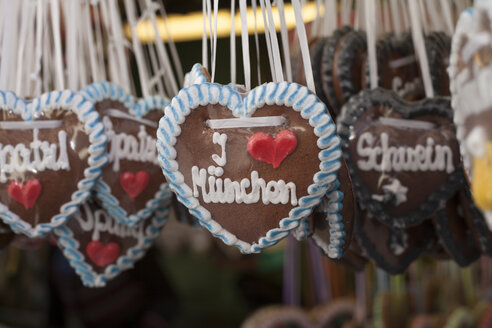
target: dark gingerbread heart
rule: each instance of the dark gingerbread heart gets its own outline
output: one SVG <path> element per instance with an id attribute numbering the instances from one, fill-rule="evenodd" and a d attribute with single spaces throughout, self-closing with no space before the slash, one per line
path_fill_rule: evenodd
<path id="1" fill-rule="evenodd" d="M 458 144 L 449 108 L 449 101 L 444 98 L 435 98 L 412 103 L 405 102 L 392 92 L 377 89 L 369 91 L 364 91 L 352 98 L 344 108 L 338 122 L 338 131 L 343 140 L 342 145 L 345 159 L 349 168 L 358 201 L 380 221 L 390 226 L 403 228 L 418 224 L 435 213 L 441 203 L 450 198 L 463 183 L 463 174 Z"/>
<path id="2" fill-rule="evenodd" d="M 95 108 L 100 114 L 109 140 L 107 147 L 110 162 L 104 167 L 101 181 L 97 184 L 96 195 L 104 208 L 119 221 L 125 224 L 134 225 L 147 218 L 155 211 L 165 194 L 164 190 L 166 182 L 162 174 L 158 163 L 155 137 L 159 120 L 163 115 L 163 108 L 168 104 L 168 100 L 162 97 L 152 97 L 136 101 L 121 88 L 112 83 L 104 82 L 99 82 L 86 87 L 80 94 L 95 104 Z"/>
<path id="3" fill-rule="evenodd" d="M 329 192 L 323 199 L 320 205 L 315 208 L 313 212 L 313 225 L 314 231 L 311 237 L 318 247 L 320 247 L 325 255 L 331 258 L 338 258 L 342 256 L 349 247 L 352 239 L 352 234 L 355 217 L 355 201 L 352 188 L 352 184 L 345 161 L 341 160 L 342 165 L 338 173 L 338 182 L 339 186 L 335 189 L 335 192 Z M 334 217 L 330 212 L 332 211 L 337 213 Z M 341 209 L 337 208 L 342 205 Z"/>
<path id="4" fill-rule="evenodd" d="M 96 202 L 92 200 L 85 203 L 80 207 L 80 211 L 73 215 L 67 223 L 54 231 L 57 239 L 57 244 L 76 272 L 80 277 L 84 285 L 90 287 L 104 287 L 109 280 L 114 278 L 122 272 L 132 268 L 135 262 L 144 256 L 147 250 L 152 244 L 154 239 L 159 236 L 162 228 L 166 222 L 169 214 L 169 205 L 172 195 L 170 189 L 166 190 L 167 198 L 162 202 L 162 206 L 157 209 L 151 218 L 131 227 L 123 224 L 116 220 Z"/>
<path id="5" fill-rule="evenodd" d="M 466 217 L 470 212 L 465 210 L 464 205 L 461 201 L 461 192 L 459 192 L 447 201 L 443 209 L 439 210 L 433 220 L 436 228 L 436 233 L 440 238 L 444 247 L 452 256 L 455 262 L 462 266 L 467 266 L 477 260 L 481 254 L 479 245 L 475 243 L 474 237 L 471 230 L 469 229 Z"/>
<path id="6" fill-rule="evenodd" d="M 323 50 L 321 58 L 321 62 L 316 69 L 321 71 L 320 76 L 323 94 L 326 99 L 326 104 L 331 115 L 335 117 L 339 114 L 342 106 L 337 97 L 334 83 L 336 78 L 334 75 L 335 69 L 334 62 L 336 50 L 341 39 L 347 34 L 353 31 L 352 27 L 348 26 L 344 26 L 334 31 L 333 35 L 327 38 L 326 42 L 324 44 Z M 314 76 L 316 82 L 316 74 Z"/>
<path id="7" fill-rule="evenodd" d="M 419 67 L 413 47 L 412 39 L 410 33 L 405 33 L 399 36 L 391 33 L 386 35 L 378 40 L 376 44 L 376 50 L 378 73 L 378 86 L 385 89 L 392 90 L 402 98 L 409 101 L 413 101 L 423 99 L 425 95 Z M 370 73 L 367 55 L 363 64 L 362 85 L 364 89 L 370 89 Z"/>
<path id="8" fill-rule="evenodd" d="M 91 190 L 101 173 L 101 167 L 105 165 L 108 159 L 103 146 L 107 139 L 98 115 L 94 110 L 93 105 L 70 91 L 66 90 L 47 93 L 27 103 L 10 92 L 0 94 L 0 148 L 2 153 L 0 163 L 0 218 L 14 229 L 31 237 L 44 236 L 56 227 L 62 225 L 70 215 L 77 211 L 77 207 L 90 196 Z M 10 148 L 20 149 L 23 157 L 13 156 L 17 152 Z M 13 158 L 19 159 L 13 164 Z"/>
<path id="9" fill-rule="evenodd" d="M 166 115 L 161 119 L 158 134 L 158 147 L 163 171 L 177 197 L 203 225 L 227 244 L 236 246 L 246 253 L 259 251 L 278 242 L 299 226 L 300 221 L 308 216 L 335 180 L 339 165 L 338 137 L 333 132 L 334 127 L 323 103 L 305 88 L 296 84 L 283 82 L 279 84 L 270 83 L 257 87 L 248 94 L 240 94 L 230 87 L 206 83 L 182 89 L 166 109 Z M 298 140 L 295 151 L 287 156 L 277 169 L 270 164 L 254 159 L 248 152 L 247 144 L 252 135 L 261 132 L 274 137 L 284 129 L 293 132 Z M 284 121 L 281 125 L 246 128 L 210 128 L 211 124 L 251 122 L 262 117 L 276 117 Z M 223 185 L 228 182 L 228 196 L 222 195 L 223 186 L 218 194 L 215 190 L 216 182 Z M 260 192 L 262 180 L 268 185 L 272 193 Z M 245 187 L 239 189 L 233 186 L 243 181 Z M 208 180 L 213 182 L 214 189 L 211 194 Z M 256 185 L 254 192 L 246 185 Z"/>
<path id="10" fill-rule="evenodd" d="M 419 225 L 403 229 L 392 229 L 379 221 L 364 210 L 359 210 L 355 222 L 355 232 L 359 244 L 364 249 L 367 256 L 375 262 L 378 267 L 391 274 L 399 274 L 405 271 L 409 265 L 421 255 L 426 250 L 433 240 L 435 236 L 434 228 L 431 221 L 427 220 Z"/>

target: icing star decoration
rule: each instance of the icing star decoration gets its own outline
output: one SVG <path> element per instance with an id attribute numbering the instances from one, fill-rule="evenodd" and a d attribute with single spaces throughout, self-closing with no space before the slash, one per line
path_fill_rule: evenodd
<path id="1" fill-rule="evenodd" d="M 400 181 L 397 179 L 393 179 L 391 183 L 391 184 L 384 185 L 382 188 L 385 194 L 389 194 L 393 196 L 394 196 L 394 200 L 395 206 L 397 206 L 407 201 L 407 196 L 408 188 L 402 185 Z"/>

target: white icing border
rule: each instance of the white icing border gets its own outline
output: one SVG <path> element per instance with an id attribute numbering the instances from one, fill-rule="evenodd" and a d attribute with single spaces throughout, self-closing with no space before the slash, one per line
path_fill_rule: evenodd
<path id="1" fill-rule="evenodd" d="M 341 165 L 340 161 L 341 153 L 340 146 L 341 140 L 336 134 L 336 127 L 328 113 L 325 105 L 305 87 L 294 83 L 282 82 L 280 83 L 268 83 L 255 88 L 244 98 L 230 87 L 211 83 L 205 83 L 182 89 L 165 109 L 165 115 L 160 121 L 157 135 L 158 139 L 157 145 L 159 153 L 159 159 L 165 176 L 171 188 L 176 194 L 179 201 L 189 208 L 191 214 L 197 218 L 202 226 L 206 227 L 213 235 L 219 238 L 228 245 L 236 246 L 244 253 L 256 253 L 286 237 L 291 231 L 299 226 L 301 219 L 306 217 L 312 212 L 312 208 L 319 203 L 331 184 L 337 180 L 337 173 Z M 301 115 L 314 129 L 314 134 L 318 137 L 317 144 L 320 149 L 318 157 L 321 162 L 319 166 L 320 170 L 313 177 L 313 184 L 309 186 L 307 191 L 308 195 L 299 199 L 299 205 L 290 211 L 289 216 L 280 220 L 279 227 L 268 231 L 266 235 L 253 244 L 240 240 L 213 220 L 209 211 L 202 206 L 197 198 L 193 197 L 192 189 L 184 181 L 184 176 L 179 170 L 179 165 L 176 161 L 176 150 L 174 146 L 181 132 L 180 125 L 184 123 L 188 115 L 198 106 L 211 105 L 218 104 L 229 108 L 235 117 L 250 117 L 259 109 L 265 105 L 276 105 L 290 107 Z"/>
<path id="2" fill-rule="evenodd" d="M 164 115 L 163 108 L 169 104 L 169 100 L 165 97 L 155 96 L 141 99 L 136 102 L 133 96 L 126 93 L 124 89 L 111 82 L 95 82 L 79 92 L 85 99 L 90 101 L 94 104 L 105 100 L 111 100 L 119 102 L 129 109 L 129 114 L 137 118 L 142 118 L 151 111 L 159 111 Z M 153 214 L 159 205 L 161 200 L 166 197 L 166 193 L 167 183 L 163 183 L 155 194 L 153 198 L 147 201 L 144 208 L 133 214 L 129 214 L 121 207 L 118 199 L 112 195 L 111 187 L 105 183 L 101 178 L 95 186 L 95 191 L 97 199 L 101 201 L 102 205 L 115 219 L 124 224 L 131 226 L 135 225 L 149 217 Z"/>
<path id="3" fill-rule="evenodd" d="M 163 191 L 164 195 L 154 213 L 155 215 L 151 220 L 151 224 L 145 230 L 145 237 L 142 246 L 138 244 L 128 249 L 126 253 L 118 257 L 115 264 L 108 265 L 105 269 L 104 273 L 99 274 L 95 272 L 92 265 L 88 263 L 84 254 L 85 250 L 80 251 L 80 245 L 73 233 L 66 225 L 59 227 L 53 231 L 57 237 L 57 244 L 72 267 L 80 277 L 85 287 L 104 287 L 108 281 L 114 278 L 124 271 L 133 268 L 135 262 L 142 258 L 155 239 L 159 236 L 162 228 L 167 221 L 169 214 L 172 195 L 167 185 Z M 145 224 L 144 221 L 139 224 Z"/>
<path id="4" fill-rule="evenodd" d="M 8 206 L 0 203 L 0 218 L 16 232 L 21 232 L 32 238 L 45 236 L 55 228 L 64 224 L 70 215 L 77 211 L 80 204 L 88 199 L 97 180 L 101 175 L 103 166 L 107 164 L 108 158 L 106 151 L 107 136 L 104 131 L 104 127 L 100 120 L 99 114 L 95 111 L 92 103 L 84 100 L 81 96 L 67 90 L 46 93 L 28 103 L 24 100 L 19 98 L 12 92 L 0 92 L 0 111 L 11 111 L 15 114 L 20 115 L 24 121 L 33 121 L 44 114 L 56 109 L 73 111 L 77 116 L 78 120 L 84 124 L 84 129 L 89 138 L 88 152 L 89 156 L 87 160 L 88 166 L 84 171 L 83 178 L 77 184 L 77 190 L 73 192 L 68 202 L 62 205 L 59 214 L 51 218 L 50 222 L 39 224 L 34 227 L 9 210 Z"/>

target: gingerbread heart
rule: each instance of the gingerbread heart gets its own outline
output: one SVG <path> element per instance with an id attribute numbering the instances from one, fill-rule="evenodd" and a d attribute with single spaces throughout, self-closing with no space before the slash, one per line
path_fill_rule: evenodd
<path id="1" fill-rule="evenodd" d="M 136 102 L 133 97 L 112 83 L 104 82 L 91 84 L 80 93 L 84 98 L 94 103 L 94 107 L 100 114 L 109 140 L 107 147 L 110 162 L 103 170 L 101 181 L 96 186 L 96 195 L 102 206 L 119 222 L 130 225 L 136 224 L 153 214 L 165 195 L 166 182 L 160 171 L 157 154 L 155 137 L 158 125 L 158 120 L 162 117 L 164 107 L 170 102 L 162 97 L 152 97 L 140 100 Z"/>
<path id="2" fill-rule="evenodd" d="M 82 205 L 79 212 L 75 213 L 66 224 L 54 230 L 58 246 L 82 280 L 84 285 L 90 287 L 104 287 L 107 282 L 126 270 L 131 269 L 136 261 L 143 257 L 147 250 L 152 244 L 154 239 L 158 237 L 163 226 L 166 222 L 169 214 L 169 207 L 172 194 L 169 189 L 165 189 L 165 198 L 150 218 L 131 227 L 123 224 L 116 220 L 96 202 L 90 200 Z"/>
<path id="3" fill-rule="evenodd" d="M 339 138 L 335 134 L 335 127 L 323 104 L 306 88 L 293 83 L 282 82 L 265 84 L 254 89 L 247 94 L 240 94 L 231 87 L 206 83 L 182 89 L 166 108 L 158 130 L 158 143 L 159 157 L 164 175 L 178 198 L 199 221 L 202 225 L 227 244 L 237 246 L 244 253 L 257 252 L 278 242 L 299 226 L 300 220 L 308 216 L 335 180 L 340 164 Z M 274 138 L 285 129 L 296 135 L 297 143 L 295 150 L 286 157 L 277 168 L 251 156 L 248 150 L 248 142 L 255 133 L 265 133 Z"/>
<path id="4" fill-rule="evenodd" d="M 104 146 L 107 140 L 102 123 L 92 104 L 69 90 L 47 93 L 29 102 L 19 99 L 12 92 L 0 93 L 0 218 L 16 232 L 21 232 L 30 237 L 44 236 L 53 229 L 65 223 L 68 217 L 77 211 L 78 206 L 90 196 L 91 190 L 101 174 L 101 168 L 109 161 Z"/>
<path id="5" fill-rule="evenodd" d="M 451 197 L 464 182 L 458 143 L 456 138 L 448 100 L 444 98 L 436 98 L 410 103 L 402 100 L 392 92 L 377 89 L 362 92 L 350 100 L 343 109 L 342 114 L 339 118 L 339 133 L 343 140 L 342 145 L 345 159 L 349 167 L 357 198 L 361 205 L 382 222 L 391 227 L 404 228 L 418 224 L 435 213 L 442 203 Z"/>
<path id="6" fill-rule="evenodd" d="M 473 234 L 468 225 L 466 216 L 470 214 L 469 209 L 465 211 L 463 202 L 461 202 L 462 192 L 459 192 L 447 201 L 443 209 L 438 211 L 434 220 L 437 235 L 439 236 L 445 249 L 452 255 L 455 262 L 462 266 L 467 266 L 477 260 L 481 255 L 480 246 L 475 242 Z"/>
<path id="7" fill-rule="evenodd" d="M 324 254 L 331 258 L 340 258 L 350 245 L 355 217 L 355 201 L 351 181 L 345 161 L 342 160 L 342 165 L 338 173 L 338 180 L 334 190 L 328 192 L 319 206 L 314 209 L 313 218 L 314 231 L 311 237 L 317 246 L 320 247 Z"/>
<path id="8" fill-rule="evenodd" d="M 365 251 L 368 257 L 374 261 L 378 267 L 386 271 L 391 274 L 399 274 L 405 271 L 410 264 L 416 259 L 426 250 L 433 240 L 435 236 L 435 232 L 431 221 L 427 220 L 419 225 L 404 229 L 393 229 L 385 225 L 364 210 L 359 210 L 357 216 L 355 227 L 355 234 L 360 245 Z"/>

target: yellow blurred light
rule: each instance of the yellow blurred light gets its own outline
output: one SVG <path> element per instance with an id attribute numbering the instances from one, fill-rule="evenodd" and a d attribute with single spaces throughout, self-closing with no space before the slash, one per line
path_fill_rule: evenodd
<path id="1" fill-rule="evenodd" d="M 174 41 L 178 42 L 183 41 L 200 40 L 203 33 L 203 19 L 202 12 L 194 12 L 184 15 L 176 14 L 168 15 L 167 20 L 167 25 Z M 217 37 L 225 37 L 230 35 L 231 21 L 231 15 L 229 10 L 224 9 L 218 11 L 217 20 Z M 154 29 L 150 19 L 146 19 L 137 24 L 136 29 L 136 34 L 141 42 L 146 43 L 155 41 Z M 314 2 L 309 2 L 303 8 L 303 18 L 304 22 L 312 22 L 316 17 L 317 10 Z M 288 29 L 295 27 L 295 15 L 291 4 L 285 4 L 285 18 Z M 164 42 L 168 40 L 168 35 L 163 18 L 157 17 L 157 22 L 159 33 Z M 252 9 L 248 8 L 247 13 L 248 31 L 250 34 L 254 33 L 254 13 Z M 257 27 L 258 33 L 264 33 L 263 15 L 260 8 L 257 8 Z M 234 19 L 234 27 L 236 35 L 241 35 L 241 19 L 239 13 L 237 12 Z M 280 30 L 280 19 L 278 11 L 275 6 L 272 10 L 277 32 Z M 128 22 L 125 27 L 126 36 L 131 39 L 131 32 Z"/>

